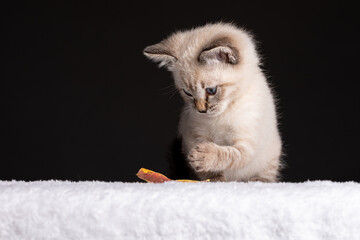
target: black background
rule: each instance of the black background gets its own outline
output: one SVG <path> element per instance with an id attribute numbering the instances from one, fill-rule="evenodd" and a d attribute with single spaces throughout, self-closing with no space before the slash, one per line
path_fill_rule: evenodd
<path id="1" fill-rule="evenodd" d="M 281 131 L 284 141 L 287 168 L 283 172 L 285 181 L 327 180 L 342 181 L 360 181 L 359 154 L 359 55 L 359 29 L 357 8 L 344 1 L 335 2 L 271 1 L 198 2 L 168 1 L 148 2 L 104 1 L 66 4 L 53 1 L 46 4 L 29 3 L 14 3 L 2 7 L 2 55 L 3 63 L 1 69 L 1 157 L 0 180 L 45 180 L 49 179 L 74 180 L 137 181 L 135 174 L 140 167 L 167 173 L 166 153 L 173 139 L 176 135 L 178 118 L 182 104 L 179 96 L 166 87 L 172 84 L 171 75 L 163 69 L 159 69 L 142 55 L 142 50 L 148 45 L 156 43 L 175 31 L 189 28 L 220 20 L 233 22 L 252 31 L 258 41 L 266 72 L 279 100 Z"/>

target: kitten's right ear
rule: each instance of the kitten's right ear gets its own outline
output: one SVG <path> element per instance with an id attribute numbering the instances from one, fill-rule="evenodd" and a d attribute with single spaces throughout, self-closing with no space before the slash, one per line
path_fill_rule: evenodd
<path id="1" fill-rule="evenodd" d="M 239 61 L 239 54 L 237 48 L 233 47 L 231 43 L 231 40 L 227 37 L 223 37 L 214 40 L 204 47 L 198 58 L 198 62 L 206 64 L 219 63 L 224 63 L 234 65 L 238 63 Z"/>
<path id="2" fill-rule="evenodd" d="M 170 70 L 171 67 L 173 63 L 177 61 L 176 57 L 174 55 L 169 49 L 167 45 L 164 41 L 160 42 L 160 43 L 146 47 L 143 52 L 144 52 L 144 55 L 155 62 L 159 62 L 159 67 L 166 67 Z"/>

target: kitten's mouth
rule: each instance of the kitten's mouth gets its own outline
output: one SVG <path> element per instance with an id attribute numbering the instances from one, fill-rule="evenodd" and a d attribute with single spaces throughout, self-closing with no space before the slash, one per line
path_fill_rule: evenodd
<path id="1" fill-rule="evenodd" d="M 195 109 L 199 114 L 204 115 L 214 115 L 216 110 L 217 110 L 217 105 L 211 105 L 213 106 L 209 106 L 207 109 L 203 110 L 200 110 L 195 107 Z"/>

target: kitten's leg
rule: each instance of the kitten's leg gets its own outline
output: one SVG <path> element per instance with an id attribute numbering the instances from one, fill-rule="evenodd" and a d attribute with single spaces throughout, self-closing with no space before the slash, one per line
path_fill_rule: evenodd
<path id="1" fill-rule="evenodd" d="M 249 182 L 274 182 L 276 181 L 272 179 L 268 179 L 260 177 L 253 177 L 249 179 Z"/>
<path id="2" fill-rule="evenodd" d="M 222 172 L 227 169 L 232 168 L 241 168 L 245 166 L 248 162 L 253 152 L 250 145 L 240 144 L 237 147 L 233 146 L 220 146 L 211 142 L 199 144 L 188 153 L 188 159 L 191 166 L 198 172 Z"/>
<path id="3" fill-rule="evenodd" d="M 223 173 L 222 172 L 218 173 L 210 172 L 198 172 L 197 175 L 199 176 L 200 180 L 205 180 L 210 179 L 211 182 L 225 182 L 226 180 L 226 179 Z"/>
<path id="4" fill-rule="evenodd" d="M 270 182 L 277 182 L 279 177 L 278 178 L 279 170 L 279 162 L 278 158 L 273 158 L 275 159 L 272 159 L 267 167 L 260 173 L 256 176 L 253 177 L 249 179 L 249 181 L 253 181 Z"/>

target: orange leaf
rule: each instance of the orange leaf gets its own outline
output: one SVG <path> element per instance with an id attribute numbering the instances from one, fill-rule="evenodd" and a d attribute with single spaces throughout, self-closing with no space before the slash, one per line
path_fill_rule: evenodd
<path id="1" fill-rule="evenodd" d="M 151 183 L 162 183 L 168 181 L 188 182 L 199 182 L 201 181 L 191 180 L 173 180 L 168 178 L 164 175 L 144 168 L 141 168 L 136 175 L 141 179 Z M 204 181 L 207 182 L 211 181 L 208 179 Z"/>
<path id="2" fill-rule="evenodd" d="M 147 181 L 145 182 L 160 183 L 168 181 L 172 181 L 172 180 L 161 174 L 144 168 L 141 168 L 136 175 L 141 179 Z"/>

